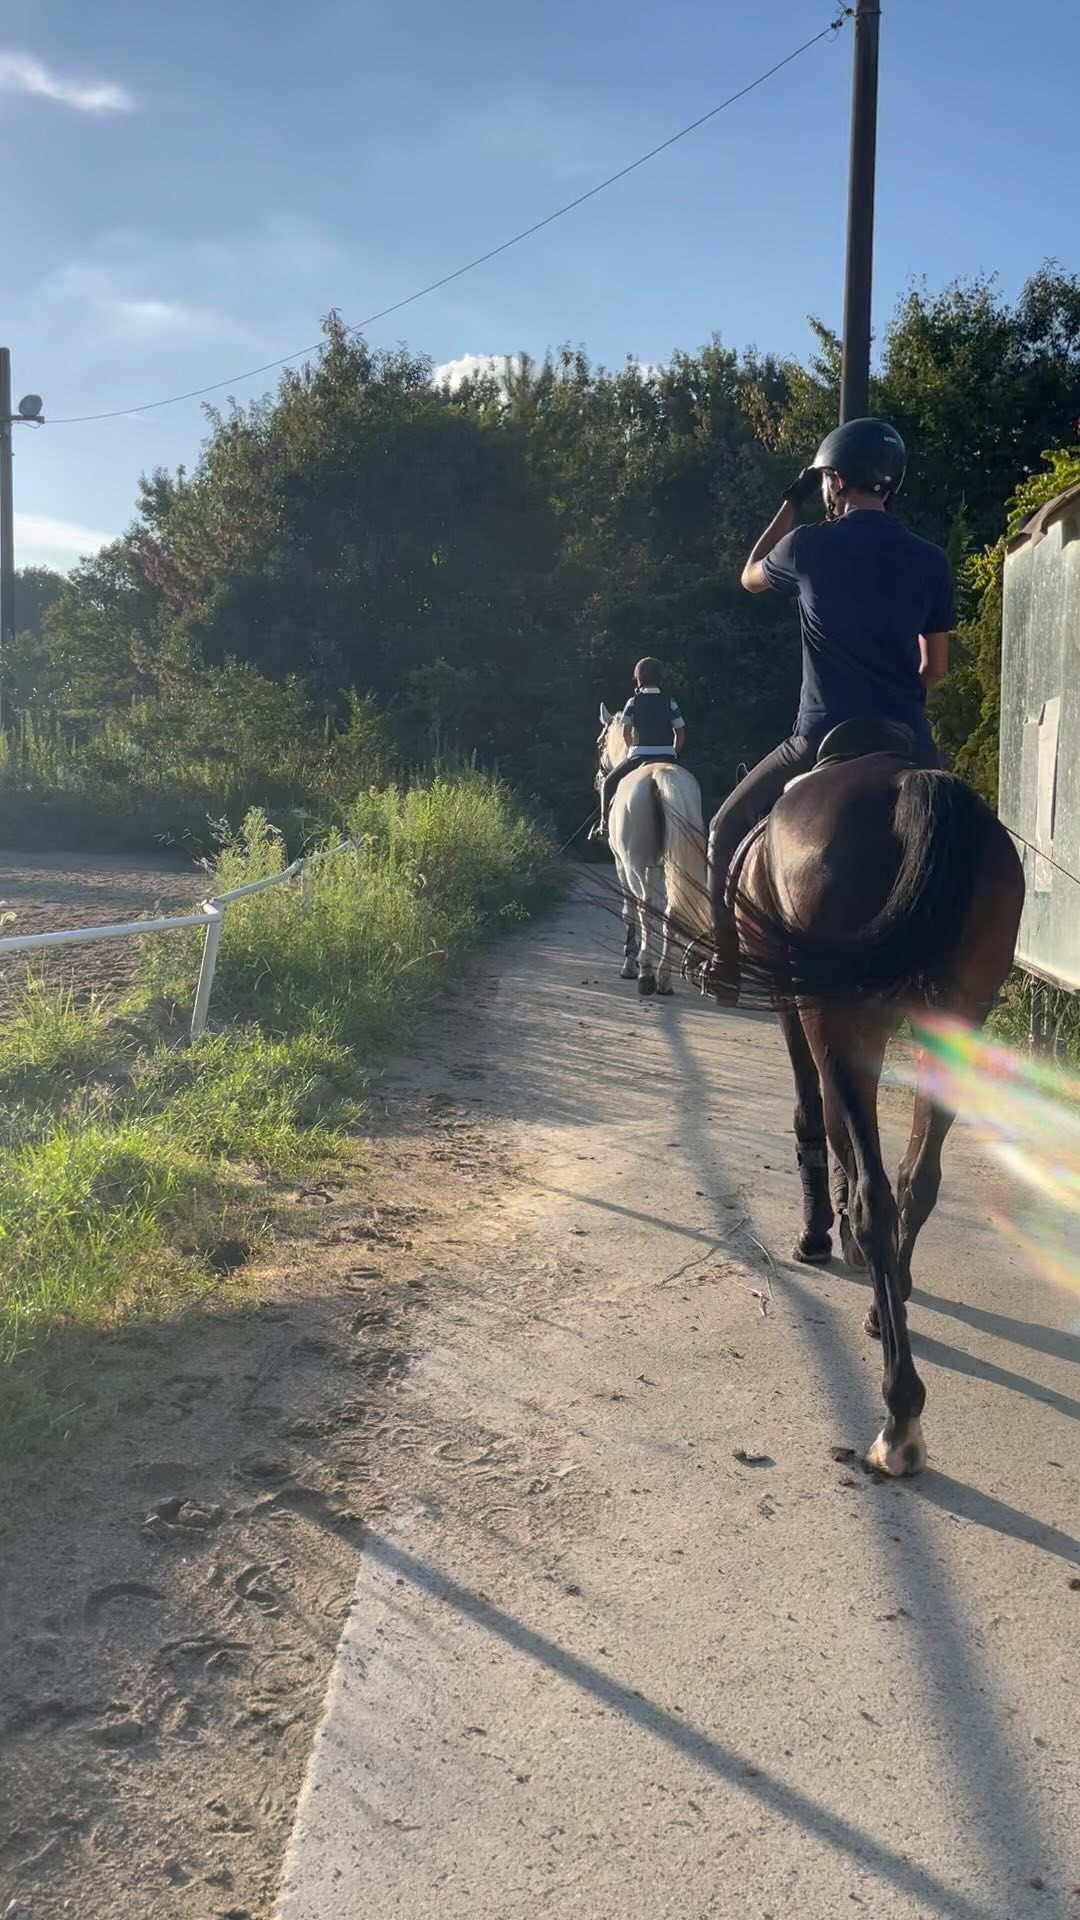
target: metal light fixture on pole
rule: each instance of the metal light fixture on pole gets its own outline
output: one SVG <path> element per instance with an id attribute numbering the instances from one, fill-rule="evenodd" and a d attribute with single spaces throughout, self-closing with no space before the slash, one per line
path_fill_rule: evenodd
<path id="1" fill-rule="evenodd" d="M 840 423 L 865 416 L 869 410 L 872 281 L 880 7 L 879 0 L 855 0 L 852 111 L 840 406 Z"/>
<path id="2" fill-rule="evenodd" d="M 20 421 L 26 424 L 42 424 L 42 399 L 36 395 L 27 395 L 20 403 L 17 414 L 12 411 L 11 361 L 10 350 L 3 346 L 0 350 L 0 724 L 6 723 L 7 713 L 3 690 L 3 678 L 15 632 L 15 571 L 13 481 L 13 425 Z"/>

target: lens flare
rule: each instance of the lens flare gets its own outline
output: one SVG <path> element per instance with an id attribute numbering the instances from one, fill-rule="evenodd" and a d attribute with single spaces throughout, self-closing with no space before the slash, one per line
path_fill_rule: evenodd
<path id="1" fill-rule="evenodd" d="M 1046 1277 L 1067 1290 L 1080 1294 L 1080 1078 L 1043 1060 L 1027 1057 L 949 1017 L 929 1014 L 913 1026 L 914 1038 L 922 1050 L 921 1067 L 898 1065 L 890 1077 L 913 1089 L 919 1076 L 937 1102 L 954 1110 L 977 1131 L 991 1156 L 1016 1185 L 1019 1210 L 996 1218 L 994 1223 L 1009 1233 Z"/>

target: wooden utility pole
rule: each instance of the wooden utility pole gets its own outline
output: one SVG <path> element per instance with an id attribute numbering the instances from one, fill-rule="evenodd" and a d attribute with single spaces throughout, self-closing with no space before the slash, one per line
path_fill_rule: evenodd
<path id="1" fill-rule="evenodd" d="M 879 0 L 855 0 L 852 110 L 840 408 L 840 423 L 866 416 L 869 410 L 870 347 L 880 8 Z"/>
<path id="2" fill-rule="evenodd" d="M 10 350 L 4 346 L 0 350 L 0 725 L 5 717 L 1 682 L 9 669 L 10 653 L 15 633 L 15 573 L 12 450 L 13 424 Z"/>

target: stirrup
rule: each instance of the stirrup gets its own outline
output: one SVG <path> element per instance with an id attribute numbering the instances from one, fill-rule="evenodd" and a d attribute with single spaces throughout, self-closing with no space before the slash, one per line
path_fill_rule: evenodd
<path id="1" fill-rule="evenodd" d="M 699 977 L 702 997 L 711 998 L 720 1006 L 733 1008 L 738 1006 L 740 991 L 740 972 L 737 958 L 714 955 L 701 970 Z"/>
<path id="2" fill-rule="evenodd" d="M 607 827 L 605 822 L 601 821 L 596 821 L 591 827 L 587 836 L 587 840 L 591 842 L 603 841 L 607 841 Z"/>

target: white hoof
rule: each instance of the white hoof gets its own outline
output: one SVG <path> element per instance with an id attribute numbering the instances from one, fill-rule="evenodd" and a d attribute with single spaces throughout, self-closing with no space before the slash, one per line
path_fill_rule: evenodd
<path id="1" fill-rule="evenodd" d="M 637 978 L 639 969 L 636 960 L 628 958 L 625 962 L 621 970 L 620 977 L 624 980 L 633 980 Z"/>
<path id="2" fill-rule="evenodd" d="M 658 996 L 672 996 L 674 993 L 674 989 L 669 979 L 657 975 L 656 989 Z"/>
<path id="3" fill-rule="evenodd" d="M 893 1478 L 905 1477 L 921 1471 L 926 1465 L 927 1451 L 919 1418 L 914 1418 L 909 1423 L 903 1436 L 888 1443 L 883 1429 L 867 1453 L 864 1464 L 868 1470 Z"/>

